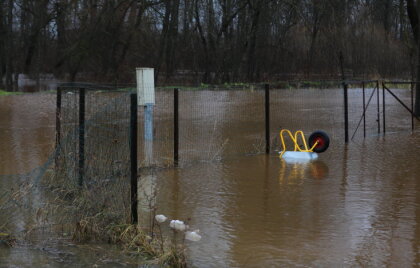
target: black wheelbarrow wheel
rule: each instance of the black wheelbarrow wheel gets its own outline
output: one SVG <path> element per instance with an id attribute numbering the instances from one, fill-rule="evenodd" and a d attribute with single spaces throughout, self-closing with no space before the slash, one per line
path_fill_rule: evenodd
<path id="1" fill-rule="evenodd" d="M 309 146 L 311 149 L 313 147 L 316 142 L 318 144 L 314 147 L 313 151 L 317 153 L 321 153 L 324 152 L 328 149 L 330 142 L 329 136 L 323 131 L 319 131 L 319 130 L 314 132 L 310 135 L 308 140 Z"/>

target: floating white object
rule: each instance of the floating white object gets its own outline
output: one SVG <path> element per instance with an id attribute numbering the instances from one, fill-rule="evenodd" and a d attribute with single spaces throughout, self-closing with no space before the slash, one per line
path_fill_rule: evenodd
<path id="1" fill-rule="evenodd" d="M 170 227 L 178 231 L 185 231 L 187 227 L 184 223 L 183 221 L 177 220 L 171 220 L 170 225 Z"/>
<path id="2" fill-rule="evenodd" d="M 162 223 L 166 221 L 167 219 L 167 217 L 161 214 L 160 215 L 156 215 L 155 218 L 157 222 Z"/>
<path id="3" fill-rule="evenodd" d="M 199 230 L 197 230 L 190 232 L 188 231 L 186 232 L 185 239 L 196 242 L 200 240 L 201 240 L 201 235 L 199 235 Z"/>
<path id="4" fill-rule="evenodd" d="M 309 161 L 314 160 L 318 158 L 318 154 L 314 152 L 308 152 L 290 151 L 286 151 L 282 156 L 282 158 L 286 160 L 286 162 L 289 160 L 298 160 L 299 162 L 304 161 Z"/>

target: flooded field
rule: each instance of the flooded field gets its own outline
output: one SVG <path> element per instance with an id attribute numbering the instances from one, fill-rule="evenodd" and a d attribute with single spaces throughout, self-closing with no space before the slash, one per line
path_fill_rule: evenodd
<path id="1" fill-rule="evenodd" d="M 341 90 L 332 90 L 273 91 L 271 105 L 272 155 L 263 155 L 264 120 L 263 93 L 256 91 L 203 91 L 183 93 L 181 112 L 180 168 L 165 167 L 149 170 L 146 177 L 156 183 L 158 191 L 157 212 L 173 218 L 189 220 L 189 224 L 199 229 L 203 238 L 198 242 L 187 242 L 188 254 L 191 265 L 197 267 L 288 267 L 341 266 L 370 267 L 385 266 L 414 267 L 420 265 L 420 154 L 420 132 L 411 132 L 410 115 L 387 98 L 387 135 L 377 135 L 377 107 L 372 104 L 367 111 L 367 138 L 363 140 L 361 131 L 357 132 L 353 141 L 344 146 L 343 125 L 343 106 Z M 50 93 L 0 97 L 0 190 L 15 187 L 28 178 L 17 174 L 31 174 L 49 160 L 55 144 L 55 95 Z M 67 267 L 95 265 L 100 267 L 135 266 L 136 260 L 118 252 L 115 248 L 99 244 L 77 245 L 68 236 L 68 231 L 58 227 L 43 231 L 38 229 L 31 242 L 22 242 L 11 248 L 0 247 L 0 267 Z M 294 130 L 303 129 L 306 135 L 317 129 L 324 129 L 331 135 L 332 141 L 328 151 L 320 155 L 319 160 L 308 163 L 287 164 L 278 157 L 278 130 L 282 127 Z M 164 105 L 156 106 L 154 161 L 161 164 L 171 157 L 172 95 L 162 91 L 157 97 Z M 0 216 L 0 222 L 10 220 L 16 232 L 24 232 L 38 220 L 31 217 L 23 210 Z M 361 91 L 350 91 L 350 135 L 355 130 L 361 115 Z M 34 207 L 48 201 L 48 194 L 41 190 L 30 193 L 26 198 Z M 139 136 L 139 162 L 144 158 L 144 144 Z M 408 94 L 400 92 L 405 101 L 409 101 Z M 140 133 L 142 128 L 140 111 Z"/>

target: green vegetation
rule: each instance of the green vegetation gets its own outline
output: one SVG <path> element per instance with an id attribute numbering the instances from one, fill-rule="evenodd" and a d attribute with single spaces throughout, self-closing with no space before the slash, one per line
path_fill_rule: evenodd
<path id="1" fill-rule="evenodd" d="M 21 92 L 13 92 L 5 91 L 1 89 L 0 90 L 0 96 L 16 95 L 20 95 L 24 93 Z"/>
<path id="2" fill-rule="evenodd" d="M 335 88 L 340 87 L 340 81 L 283 81 L 281 82 L 243 83 L 235 83 L 213 84 L 208 84 L 202 83 L 196 86 L 171 86 L 157 87 L 160 89 L 167 90 L 171 90 L 175 88 L 178 88 L 182 90 L 226 90 L 237 89 L 252 90 L 265 88 L 264 87 L 265 84 L 269 84 L 270 88 L 283 89 L 288 89 L 311 88 L 316 89 L 331 88 Z"/>

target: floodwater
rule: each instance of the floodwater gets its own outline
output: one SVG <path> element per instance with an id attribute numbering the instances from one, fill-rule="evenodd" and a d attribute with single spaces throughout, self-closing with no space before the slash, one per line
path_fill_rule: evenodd
<path id="1" fill-rule="evenodd" d="M 342 98 L 339 90 L 309 91 L 303 92 L 274 92 L 271 96 L 282 95 L 272 101 L 272 154 L 263 155 L 260 142 L 263 135 L 263 98 L 248 97 L 238 92 L 194 92 L 185 102 L 194 102 L 193 112 L 186 112 L 188 107 L 181 108 L 182 126 L 188 130 L 180 133 L 187 145 L 181 147 L 181 167 L 157 169 L 142 178 L 152 176 L 158 190 L 157 211 L 174 219 L 187 220 L 192 229 L 199 229 L 203 239 L 198 242 L 187 242 L 189 258 L 192 265 L 198 267 L 276 267 L 313 266 L 330 267 L 344 266 L 367 267 L 389 266 L 394 267 L 415 267 L 420 265 L 420 154 L 420 133 L 411 131 L 410 118 L 405 111 L 387 99 L 391 106 L 387 107 L 387 135 L 377 135 L 377 107 L 373 106 L 367 110 L 367 137 L 363 140 L 360 128 L 353 141 L 345 146 L 342 128 Z M 28 173 L 45 163 L 53 151 L 55 122 L 55 97 L 52 93 L 0 97 L 0 187 L 5 188 L 15 184 L 2 175 Z M 55 235 L 47 232 L 38 235 L 45 236 L 41 244 L 19 244 L 13 249 L 0 248 L 0 267 L 24 267 L 47 266 L 51 267 L 99 265 L 111 267 L 130 263 L 120 256 L 116 259 L 113 249 L 102 245 L 77 245 L 65 238 L 53 239 Z M 276 134 L 279 127 L 305 130 L 305 135 L 316 129 L 325 129 L 332 137 L 330 148 L 315 161 L 307 163 L 286 163 L 278 157 Z M 156 117 L 163 119 L 156 122 L 157 145 L 154 150 L 163 150 L 162 156 L 155 153 L 155 157 L 167 158 L 170 145 L 162 146 L 169 139 L 163 134 L 172 123 L 166 110 L 157 107 Z M 360 91 L 350 93 L 350 135 L 355 130 L 360 117 Z M 35 220 L 18 213 L 16 228 L 24 231 L 26 222 Z M 36 202 L 44 202 L 40 191 L 31 195 Z M 110 255 L 114 256 L 110 263 L 106 262 Z M 211 94 L 219 94 L 217 98 L 210 98 Z"/>

